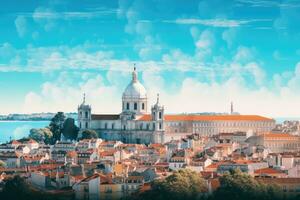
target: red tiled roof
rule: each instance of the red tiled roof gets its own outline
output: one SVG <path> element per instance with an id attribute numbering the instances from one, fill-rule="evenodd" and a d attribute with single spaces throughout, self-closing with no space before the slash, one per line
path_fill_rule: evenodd
<path id="1" fill-rule="evenodd" d="M 270 138 L 280 138 L 278 137 L 283 138 L 297 138 L 297 136 L 292 135 L 285 133 L 266 133 L 268 134 L 264 134 L 263 137 Z"/>
<path id="2" fill-rule="evenodd" d="M 11 144 L 16 145 L 22 144 L 16 140 L 13 140 L 11 143 Z"/>
<path id="3" fill-rule="evenodd" d="M 167 121 L 221 121 L 226 120 L 233 121 L 237 120 L 242 121 L 273 121 L 273 119 L 257 115 L 165 115 L 164 118 Z M 151 121 L 151 115 L 147 114 L 149 115 L 144 115 L 139 118 L 138 120 L 143 121 Z"/>
<path id="4" fill-rule="evenodd" d="M 282 171 L 271 168 L 262 168 L 264 169 L 259 169 L 254 171 L 255 174 L 279 174 L 284 173 Z"/>

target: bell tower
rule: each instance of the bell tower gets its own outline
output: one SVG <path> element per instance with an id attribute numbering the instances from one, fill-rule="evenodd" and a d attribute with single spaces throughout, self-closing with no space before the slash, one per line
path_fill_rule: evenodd
<path id="1" fill-rule="evenodd" d="M 80 130 L 89 129 L 91 128 L 91 106 L 86 104 L 86 97 L 84 93 L 83 97 L 83 101 L 82 104 L 78 106 L 78 125 L 80 129 Z"/>
<path id="2" fill-rule="evenodd" d="M 156 143 L 163 143 L 164 141 L 164 121 L 164 106 L 161 106 L 159 100 L 159 94 L 157 94 L 157 99 L 156 103 L 151 109 L 151 118 L 153 122 L 154 136 L 153 142 Z"/>

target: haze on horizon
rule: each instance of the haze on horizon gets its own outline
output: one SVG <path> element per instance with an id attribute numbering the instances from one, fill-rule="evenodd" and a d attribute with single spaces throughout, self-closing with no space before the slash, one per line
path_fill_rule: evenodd
<path id="1" fill-rule="evenodd" d="M 2 4 L 0 11 L 1 32 L 0 37 L 0 114 L 17 113 L 52 112 L 62 111 L 67 112 L 76 112 L 77 107 L 82 101 L 83 92 L 87 94 L 87 103 L 91 104 L 94 113 L 117 113 L 121 111 L 121 100 L 122 92 L 130 81 L 133 64 L 136 63 L 139 78 L 148 91 L 149 103 L 154 104 L 157 92 L 168 113 L 197 112 L 229 112 L 230 102 L 234 101 L 234 110 L 242 114 L 257 114 L 272 117 L 298 117 L 300 109 L 300 26 L 300 2 L 289 0 L 229 0 L 225 2 L 220 0 L 191 0 L 188 4 L 182 0 L 148 1 L 134 0 L 85 1 L 79 0 L 68 1 L 50 0 L 41 2 L 37 0 L 13 0 Z"/>

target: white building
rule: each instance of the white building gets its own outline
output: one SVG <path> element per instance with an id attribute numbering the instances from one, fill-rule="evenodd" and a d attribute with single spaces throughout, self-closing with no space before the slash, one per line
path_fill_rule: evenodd
<path id="1" fill-rule="evenodd" d="M 151 107 L 151 111 L 148 112 L 149 105 L 147 91 L 138 79 L 136 69 L 134 68 L 131 81 L 123 93 L 122 98 L 122 112 L 119 114 L 92 114 L 91 106 L 86 104 L 85 97 L 82 104 L 78 108 L 78 122 L 81 130 L 88 129 L 92 129 L 96 130 L 101 138 L 108 140 L 118 140 L 127 143 L 163 143 L 175 139 L 179 139 L 191 134 L 196 133 L 202 135 L 210 136 L 218 134 L 221 132 L 232 132 L 241 131 L 246 132 L 251 131 L 255 134 L 259 135 L 263 133 L 268 132 L 275 127 L 275 121 L 272 119 L 255 115 L 238 115 L 233 113 L 226 115 L 187 115 L 183 114 L 175 115 L 166 115 L 164 107 L 159 103 L 159 95 L 155 104 Z"/>

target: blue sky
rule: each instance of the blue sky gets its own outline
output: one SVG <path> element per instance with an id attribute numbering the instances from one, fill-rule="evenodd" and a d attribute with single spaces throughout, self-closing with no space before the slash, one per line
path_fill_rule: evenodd
<path id="1" fill-rule="evenodd" d="M 80 0 L 65 1 L 59 0 L 39 1 L 29 0 L 13 0 L 2 4 L 0 11 L 0 88 L 1 95 L 0 104 L 0 113 L 26 113 L 48 111 L 75 111 L 83 93 L 87 93 L 87 100 L 92 106 L 94 112 L 105 113 L 116 113 L 120 111 L 122 92 L 130 80 L 130 73 L 134 63 L 136 63 L 141 81 L 147 89 L 150 103 L 153 103 L 157 92 L 161 94 L 161 99 L 169 113 L 186 112 L 228 112 L 230 101 L 234 102 L 235 110 L 247 114 L 259 114 L 275 117 L 299 117 L 300 97 L 300 1 L 294 0 L 273 1 L 269 0 L 188 0 L 128 0 L 110 1 Z"/>

